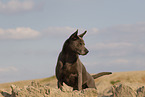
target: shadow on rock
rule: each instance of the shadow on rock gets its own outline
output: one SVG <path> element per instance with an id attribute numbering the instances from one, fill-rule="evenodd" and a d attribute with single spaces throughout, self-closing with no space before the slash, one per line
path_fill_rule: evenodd
<path id="1" fill-rule="evenodd" d="M 11 94 L 10 94 L 6 92 L 4 92 L 2 91 L 1 93 L 3 97 L 12 97 Z"/>

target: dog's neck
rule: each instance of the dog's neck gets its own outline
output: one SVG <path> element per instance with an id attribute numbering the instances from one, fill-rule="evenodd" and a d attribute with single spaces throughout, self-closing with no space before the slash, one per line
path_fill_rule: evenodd
<path id="1" fill-rule="evenodd" d="M 62 50 L 62 54 L 64 55 L 63 59 L 65 63 L 67 62 L 68 63 L 72 63 L 72 64 L 76 62 L 79 57 L 78 54 L 71 52 L 67 51 L 63 52 Z"/>
<path id="2" fill-rule="evenodd" d="M 69 63 L 75 63 L 79 57 L 78 54 L 77 54 L 73 51 L 70 50 L 69 45 L 69 39 L 67 39 L 64 44 L 62 50 L 62 52 L 61 52 L 63 55 L 63 59 L 64 63 L 68 62 Z"/>

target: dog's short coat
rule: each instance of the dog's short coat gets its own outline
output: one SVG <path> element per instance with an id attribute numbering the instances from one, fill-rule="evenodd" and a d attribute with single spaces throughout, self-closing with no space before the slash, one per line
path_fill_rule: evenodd
<path id="1" fill-rule="evenodd" d="M 56 68 L 56 77 L 58 81 L 57 84 L 59 89 L 60 88 L 62 90 L 63 83 L 67 84 L 69 86 L 73 87 L 73 90 L 79 90 L 87 88 L 96 88 L 95 85 L 94 78 L 100 77 L 100 76 L 104 75 L 111 74 L 111 72 L 106 72 L 100 73 L 96 75 L 92 76 L 87 72 L 85 67 L 82 63 L 79 58 L 79 55 L 86 55 L 89 51 L 86 49 L 85 44 L 83 39 L 82 39 L 84 35 L 85 35 L 87 31 L 79 35 L 76 34 L 78 34 L 78 30 L 72 34 L 65 42 L 63 46 L 62 50 L 59 55 Z"/>

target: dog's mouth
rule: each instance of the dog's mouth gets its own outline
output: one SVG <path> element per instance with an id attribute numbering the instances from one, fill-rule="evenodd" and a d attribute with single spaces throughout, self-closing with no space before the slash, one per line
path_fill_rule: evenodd
<path id="1" fill-rule="evenodd" d="M 88 54 L 86 53 L 84 54 L 80 54 L 78 55 L 83 55 L 83 56 Z"/>
<path id="2" fill-rule="evenodd" d="M 90 52 L 86 49 L 85 51 L 79 52 L 77 53 L 80 55 L 87 55 L 88 52 Z"/>

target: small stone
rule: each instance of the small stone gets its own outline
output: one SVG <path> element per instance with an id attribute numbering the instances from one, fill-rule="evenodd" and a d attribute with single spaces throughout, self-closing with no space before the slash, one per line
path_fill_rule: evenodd
<path id="1" fill-rule="evenodd" d="M 143 86 L 141 87 L 137 90 L 137 97 L 145 97 L 145 86 Z"/>
<path id="2" fill-rule="evenodd" d="M 91 88 L 86 89 L 82 90 L 82 94 L 83 93 L 85 97 L 97 97 L 98 93 L 97 94 L 97 89 Z"/>

